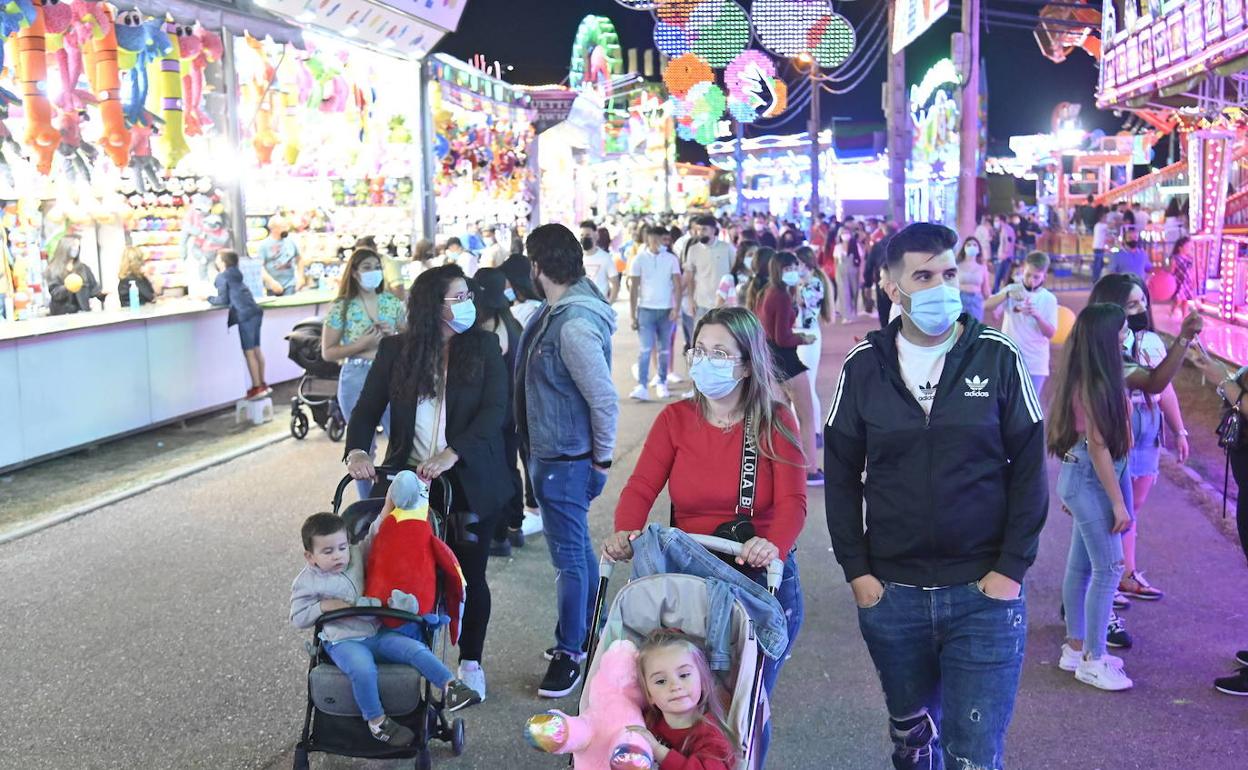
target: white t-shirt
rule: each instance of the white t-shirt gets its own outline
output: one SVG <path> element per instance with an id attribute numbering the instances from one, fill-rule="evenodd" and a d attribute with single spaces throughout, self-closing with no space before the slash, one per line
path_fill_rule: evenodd
<path id="1" fill-rule="evenodd" d="M 1104 249 L 1108 248 L 1110 236 L 1110 230 L 1108 222 L 1102 221 L 1095 224 L 1093 228 L 1092 239 L 1092 247 L 1095 249 Z"/>
<path id="2" fill-rule="evenodd" d="M 1058 303 L 1053 293 L 1042 287 L 1033 292 L 1022 291 L 1028 296 L 1022 301 L 1016 300 L 1012 290 L 1004 305 L 1002 329 L 1018 346 L 1030 375 L 1047 376 L 1050 372 L 1050 350 L 1051 340 L 1041 332 L 1036 318 L 1024 314 L 1019 310 L 1024 303 L 1029 302 L 1039 316 L 1045 319 L 1050 326 L 1056 326 L 1058 315 Z"/>
<path id="3" fill-rule="evenodd" d="M 520 323 L 522 327 L 526 327 L 535 314 L 537 310 L 542 304 L 541 300 L 532 299 L 520 301 L 511 307 L 511 311 L 514 318 Z"/>
<path id="4" fill-rule="evenodd" d="M 677 258 L 670 252 L 663 249 L 656 255 L 643 248 L 638 251 L 632 262 L 629 276 L 639 278 L 638 308 L 668 310 L 672 309 L 673 287 L 673 276 L 680 276 L 680 268 Z"/>
<path id="5" fill-rule="evenodd" d="M 694 302 L 697 307 L 714 308 L 717 303 L 717 292 L 722 276 L 730 271 L 735 253 L 733 247 L 725 241 L 717 240 L 710 244 L 696 243 L 689 247 L 688 268 L 694 282 Z"/>
<path id="6" fill-rule="evenodd" d="M 900 332 L 897 336 L 898 361 L 903 380 L 925 413 L 930 414 L 939 381 L 942 374 L 947 354 L 960 336 L 960 332 L 950 335 L 949 339 L 937 345 L 927 347 L 917 345 L 907 340 Z"/>
<path id="7" fill-rule="evenodd" d="M 593 252 L 583 253 L 583 262 L 586 274 L 605 297 L 609 295 L 610 288 L 609 284 L 610 280 L 617 277 L 619 273 L 614 260 L 610 254 L 597 248 Z"/>
<path id="8" fill-rule="evenodd" d="M 508 257 L 507 248 L 497 241 L 482 250 L 481 256 L 479 262 L 479 267 L 485 267 L 498 268 Z"/>

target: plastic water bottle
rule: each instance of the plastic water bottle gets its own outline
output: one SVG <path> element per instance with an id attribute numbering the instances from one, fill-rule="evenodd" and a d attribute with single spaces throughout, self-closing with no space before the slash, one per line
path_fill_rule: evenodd
<path id="1" fill-rule="evenodd" d="M 132 278 L 129 283 L 128 296 L 128 305 L 130 310 L 138 310 L 140 306 L 140 296 L 136 281 Z"/>

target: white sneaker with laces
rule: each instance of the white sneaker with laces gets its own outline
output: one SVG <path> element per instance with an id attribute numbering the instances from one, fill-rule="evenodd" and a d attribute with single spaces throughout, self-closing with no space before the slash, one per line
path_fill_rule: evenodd
<path id="1" fill-rule="evenodd" d="M 659 383 L 655 385 L 655 397 L 660 400 L 665 400 L 670 398 L 670 392 L 668 388 L 665 384 Z"/>
<path id="2" fill-rule="evenodd" d="M 1083 651 L 1074 649 L 1064 642 L 1061 648 L 1061 658 L 1059 662 L 1059 668 L 1064 671 L 1075 672 L 1083 658 Z M 1106 656 L 1112 663 L 1121 667 L 1123 663 L 1122 658 L 1108 654 Z"/>
<path id="3" fill-rule="evenodd" d="M 524 512 L 521 531 L 525 537 L 527 537 L 541 533 L 544 527 L 543 520 L 540 511 L 526 509 Z"/>
<path id="4" fill-rule="evenodd" d="M 1133 687 L 1133 681 L 1125 674 L 1120 658 L 1116 664 L 1108 654 L 1093 660 L 1085 657 L 1080 660 L 1075 672 L 1075 678 L 1079 681 L 1106 691 L 1123 691 Z"/>
<path id="5" fill-rule="evenodd" d="M 459 664 L 457 672 L 457 677 L 480 695 L 482 702 L 486 697 L 486 684 L 484 671 L 478 661 L 473 661 L 465 660 Z"/>
<path id="6" fill-rule="evenodd" d="M 629 395 L 630 399 L 641 401 L 649 401 L 650 399 L 647 387 L 644 385 L 638 385 L 633 388 Z"/>
<path id="7" fill-rule="evenodd" d="M 673 385 L 678 385 L 686 381 L 684 377 L 674 372 L 669 372 L 666 378 L 666 384 L 670 386 Z"/>

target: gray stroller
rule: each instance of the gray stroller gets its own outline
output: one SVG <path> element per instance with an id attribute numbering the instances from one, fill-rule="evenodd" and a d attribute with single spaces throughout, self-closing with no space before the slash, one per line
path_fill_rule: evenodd
<path id="1" fill-rule="evenodd" d="M 632 579 L 618 591 L 603 624 L 602 613 L 607 593 L 607 586 L 615 563 L 603 555 L 600 562 L 600 578 L 585 680 L 589 681 L 596 673 L 599 656 L 615 641 L 625 639 L 638 643 L 654 630 L 660 628 L 678 628 L 697 640 L 704 640 L 707 634 L 710 602 L 707 579 L 699 576 L 673 573 L 652 574 Z M 758 770 L 754 738 L 771 716 L 762 683 L 764 655 L 753 621 L 738 599 L 733 605 L 730 631 L 732 664 L 729 670 L 720 674 L 720 685 L 732 695 L 727 717 L 737 737 L 742 770 Z M 686 535 L 710 552 L 735 557 L 741 553 L 742 543 L 712 536 Z M 778 560 L 767 565 L 766 589 L 774 597 L 782 579 L 784 564 Z M 588 688 L 583 688 L 580 700 L 580 713 L 587 713 L 589 706 Z"/>

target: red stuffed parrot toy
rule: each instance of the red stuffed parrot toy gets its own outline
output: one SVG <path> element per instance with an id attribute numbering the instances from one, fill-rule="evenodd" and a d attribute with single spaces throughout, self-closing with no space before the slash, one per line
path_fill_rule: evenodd
<path id="1" fill-rule="evenodd" d="M 430 523 L 427 487 L 409 470 L 397 475 L 391 486 L 391 498 L 395 505 L 394 510 L 384 516 L 369 549 L 366 563 L 364 595 L 387 601 L 395 589 L 414 596 L 419 604 L 419 615 L 436 614 L 438 605 L 438 577 L 441 572 L 444 604 L 450 619 L 450 640 L 453 645 L 458 641 L 466 583 L 460 566 L 452 550 L 436 536 Z M 402 620 L 382 619 L 387 626 L 396 627 L 403 625 Z"/>

